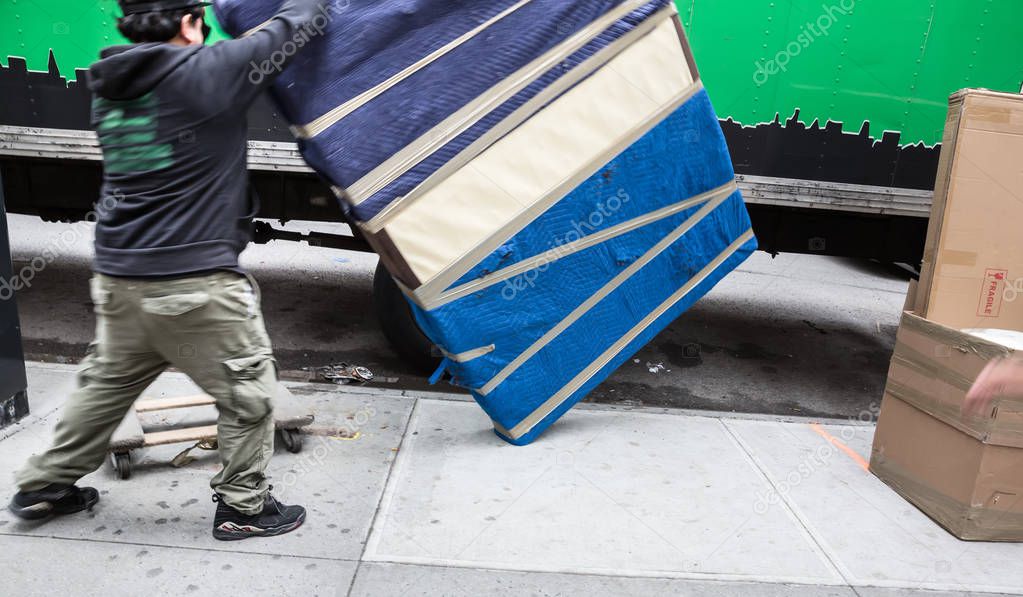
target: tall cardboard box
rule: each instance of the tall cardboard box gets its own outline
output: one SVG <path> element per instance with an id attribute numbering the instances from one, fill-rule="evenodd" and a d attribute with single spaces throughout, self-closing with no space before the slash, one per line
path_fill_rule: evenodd
<path id="1" fill-rule="evenodd" d="M 910 294 L 898 335 L 872 451 L 871 471 L 957 537 L 968 540 L 1023 541 L 1023 403 L 1002 400 L 980 415 L 964 418 L 960 412 L 967 392 L 988 362 L 1000 358 L 1023 358 L 1017 352 L 1023 345 L 993 341 L 963 330 L 996 329 L 1023 332 L 1023 157 L 1023 96 L 967 89 L 952 96 L 921 279 Z"/>
<path id="2" fill-rule="evenodd" d="M 951 97 L 915 309 L 917 314 L 956 328 L 1006 328 L 1003 322 L 1019 325 L 1023 320 L 1023 95 L 964 89 Z"/>

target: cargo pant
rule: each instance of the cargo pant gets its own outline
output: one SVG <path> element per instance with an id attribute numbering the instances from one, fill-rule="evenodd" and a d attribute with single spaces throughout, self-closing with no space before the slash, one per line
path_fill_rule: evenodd
<path id="1" fill-rule="evenodd" d="M 211 481 L 212 488 L 229 505 L 249 516 L 261 511 L 268 488 L 264 474 L 273 450 L 272 398 L 277 384 L 276 365 L 262 318 L 258 292 L 244 275 L 223 272 L 175 280 L 151 281 L 95 275 L 90 286 L 97 319 L 96 339 L 78 373 L 77 388 L 65 405 L 51 449 L 32 458 L 16 477 L 21 490 L 34 490 L 51 483 L 72 484 L 104 464 L 110 438 L 135 400 L 169 365 L 180 369 L 216 400 L 218 412 L 218 446 L 223 468 Z"/>

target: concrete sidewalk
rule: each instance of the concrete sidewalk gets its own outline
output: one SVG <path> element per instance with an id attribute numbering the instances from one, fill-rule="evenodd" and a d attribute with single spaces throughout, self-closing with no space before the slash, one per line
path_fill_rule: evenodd
<path id="1" fill-rule="evenodd" d="M 977 593 L 1023 594 L 1023 545 L 964 543 L 953 538 L 864 469 L 874 427 L 854 421 L 794 421 L 685 412 L 578 407 L 531 447 L 511 447 L 494 436 L 483 413 L 473 404 L 443 396 L 289 383 L 287 387 L 315 410 L 318 419 L 301 455 L 279 450 L 270 468 L 281 501 L 307 505 L 310 519 L 300 531 L 280 538 L 220 544 L 209 536 L 213 511 L 207 480 L 218 468 L 216 454 L 203 452 L 181 469 L 168 465 L 181 446 L 153 448 L 139 454 L 133 479 L 120 482 L 107 466 L 84 481 L 101 489 L 102 503 L 91 513 L 29 525 L 0 512 L 1 593 L 14 595 L 75 594 L 465 595 L 498 594 L 587 595 L 959 595 Z M 6 500 L 14 490 L 10 475 L 28 455 L 45 447 L 75 370 L 66 366 L 30 364 L 31 416 L 19 426 L 0 431 L 0 497 Z M 182 375 L 166 374 L 147 393 L 148 397 L 192 395 L 197 391 Z"/>

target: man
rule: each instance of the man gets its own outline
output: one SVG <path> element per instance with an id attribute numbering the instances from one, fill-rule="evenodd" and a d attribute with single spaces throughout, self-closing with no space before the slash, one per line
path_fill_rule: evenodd
<path id="1" fill-rule="evenodd" d="M 276 366 L 261 315 L 258 291 L 238 266 L 238 256 L 250 240 L 251 219 L 258 209 L 249 196 L 246 163 L 246 110 L 278 73 L 262 73 L 257 86 L 251 79 L 252 64 L 263 64 L 322 10 L 319 0 L 287 0 L 275 18 L 249 37 L 206 46 L 205 6 L 210 3 L 193 0 L 120 0 L 123 13 L 117 28 L 134 44 L 107 48 L 89 71 L 89 86 L 94 95 L 93 120 L 104 154 L 104 185 L 97 211 L 95 275 L 90 286 L 97 319 L 96 339 L 78 374 L 78 386 L 65 405 L 52 448 L 32 458 L 16 476 L 20 490 L 9 505 L 13 514 L 30 520 L 91 509 L 98 501 L 97 490 L 75 486 L 75 482 L 102 466 L 111 436 L 136 398 L 170 365 L 182 370 L 217 401 L 218 442 L 223 468 L 211 481 L 216 507 L 213 535 L 222 541 L 283 534 L 298 528 L 306 519 L 303 507 L 279 504 L 270 494 L 265 471 L 272 454 L 274 426 L 271 401 L 277 382 Z"/>

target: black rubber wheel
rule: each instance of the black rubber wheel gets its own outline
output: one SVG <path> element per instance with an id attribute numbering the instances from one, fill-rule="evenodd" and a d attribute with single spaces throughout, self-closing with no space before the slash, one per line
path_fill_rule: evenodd
<path id="1" fill-rule="evenodd" d="M 303 440 L 301 432 L 298 430 L 283 429 L 279 432 L 283 444 L 286 450 L 291 453 L 301 453 L 303 446 Z"/>
<path id="2" fill-rule="evenodd" d="M 391 276 L 383 266 L 378 264 L 374 279 L 374 301 L 378 319 L 383 332 L 393 348 L 408 364 L 418 372 L 427 375 L 431 373 L 439 366 L 441 358 L 433 354 L 434 345 L 418 327 L 407 300 Z"/>
<path id="3" fill-rule="evenodd" d="M 111 461 L 114 469 L 119 479 L 126 480 L 131 477 L 133 470 L 133 466 L 130 453 L 124 452 L 126 453 L 111 453 Z"/>

